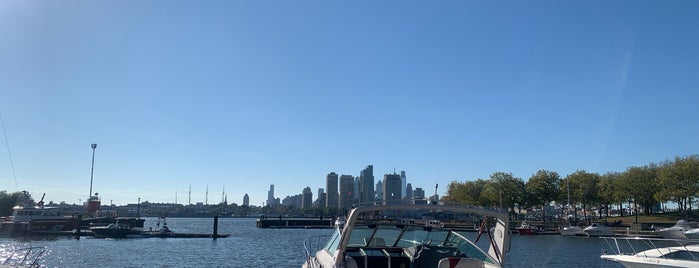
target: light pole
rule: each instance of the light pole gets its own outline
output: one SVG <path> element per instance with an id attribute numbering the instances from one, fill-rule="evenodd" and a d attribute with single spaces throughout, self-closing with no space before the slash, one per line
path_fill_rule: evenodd
<path id="1" fill-rule="evenodd" d="M 89 197 L 93 196 L 92 195 L 92 186 L 93 182 L 94 166 L 94 160 L 95 150 L 97 146 L 98 145 L 94 143 L 90 145 L 93 151 L 92 158 L 91 176 L 90 187 L 90 192 Z"/>

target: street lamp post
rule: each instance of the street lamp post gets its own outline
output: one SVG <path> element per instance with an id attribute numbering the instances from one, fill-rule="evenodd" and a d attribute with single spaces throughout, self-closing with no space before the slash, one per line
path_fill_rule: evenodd
<path id="1" fill-rule="evenodd" d="M 93 182 L 94 166 L 94 160 L 95 150 L 97 146 L 98 145 L 94 143 L 90 145 L 93 151 L 92 158 L 91 176 L 90 186 L 90 190 L 89 197 L 93 196 L 92 195 L 92 186 Z"/>

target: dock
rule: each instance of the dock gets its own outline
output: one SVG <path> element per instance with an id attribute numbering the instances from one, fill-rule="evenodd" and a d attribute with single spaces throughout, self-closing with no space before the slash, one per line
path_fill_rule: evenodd
<path id="1" fill-rule="evenodd" d="M 331 219 L 309 218 L 287 218 L 278 217 L 274 218 L 258 218 L 256 224 L 257 228 L 265 228 L 286 229 L 290 228 L 297 229 L 314 229 L 333 228 L 333 222 Z"/>

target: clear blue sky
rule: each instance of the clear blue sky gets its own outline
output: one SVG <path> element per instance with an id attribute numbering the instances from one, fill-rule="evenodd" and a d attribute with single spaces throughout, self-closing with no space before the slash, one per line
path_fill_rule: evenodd
<path id="1" fill-rule="evenodd" d="M 35 198 L 74 203 L 85 200 L 89 192 L 91 143 L 97 143 L 93 188 L 106 203 L 169 202 L 187 203 L 188 186 L 192 184 L 192 202 L 204 202 L 207 184 L 210 204 L 219 202 L 224 185 L 230 202 L 241 203 L 246 192 L 254 205 L 262 205 L 269 185 L 275 184 L 277 198 L 300 193 L 304 187 L 325 187 L 325 175 L 331 172 L 356 176 L 368 164 L 374 165 L 375 177 L 405 169 L 409 182 L 431 193 L 436 182 L 442 195 L 448 182 L 485 179 L 495 171 L 509 172 L 526 180 L 539 169 L 554 170 L 564 177 L 578 169 L 603 173 L 699 152 L 699 1 L 153 1 L 0 1 L 0 105 L 16 175 L 16 184 L 3 138 L 0 144 L 0 190 L 29 190 Z"/>

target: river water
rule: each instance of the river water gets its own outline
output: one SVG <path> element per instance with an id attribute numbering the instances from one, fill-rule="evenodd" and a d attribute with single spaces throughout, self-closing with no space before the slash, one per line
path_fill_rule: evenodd
<path id="1" fill-rule="evenodd" d="M 231 237 L 214 240 L 206 238 L 180 238 L 106 239 L 87 237 L 77 239 L 64 237 L 47 239 L 19 240 L 7 238 L 0 238 L 0 260 L 13 249 L 31 246 L 42 246 L 48 249 L 39 262 L 43 267 L 300 267 L 304 259 L 303 240 L 308 237 L 331 234 L 331 229 L 259 229 L 255 227 L 255 219 L 224 218 L 219 220 L 219 233 L 230 233 Z M 562 237 L 557 235 L 535 236 L 525 236 L 513 235 L 511 249 L 507 255 L 506 267 L 623 267 L 615 263 L 603 261 L 599 258 L 600 250 L 607 247 L 603 240 L 596 238 L 574 237 Z M 211 233 L 213 220 L 194 218 L 169 218 L 168 225 L 174 232 Z M 144 226 L 149 227 L 155 224 L 156 218 L 148 218 Z"/>

